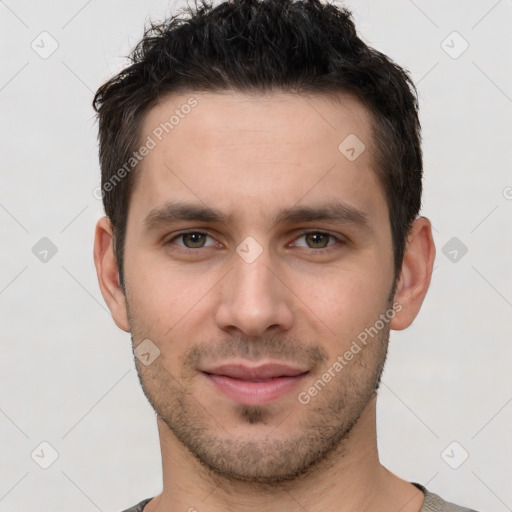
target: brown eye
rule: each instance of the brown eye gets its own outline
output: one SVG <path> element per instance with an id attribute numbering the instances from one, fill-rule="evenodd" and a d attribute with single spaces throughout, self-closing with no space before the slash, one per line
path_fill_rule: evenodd
<path id="1" fill-rule="evenodd" d="M 295 246 L 314 249 L 323 249 L 335 244 L 337 239 L 332 235 L 328 233 L 322 232 L 309 232 L 301 235 L 297 240 L 303 239 L 305 240 L 305 244 L 294 243 Z"/>
<path id="2" fill-rule="evenodd" d="M 202 233 L 188 233 L 181 235 L 181 237 L 185 246 L 189 248 L 199 248 L 204 246 L 206 239 L 206 235 Z"/>
<path id="3" fill-rule="evenodd" d="M 323 248 L 327 247 L 331 235 L 324 233 L 310 233 L 305 235 L 306 241 L 311 248 Z"/>
<path id="4" fill-rule="evenodd" d="M 215 241 L 207 233 L 199 232 L 183 232 L 178 234 L 171 239 L 166 243 L 171 244 L 175 244 L 182 248 L 189 249 L 197 249 L 201 248 L 215 245 Z M 207 244 L 207 239 L 212 240 Z"/>

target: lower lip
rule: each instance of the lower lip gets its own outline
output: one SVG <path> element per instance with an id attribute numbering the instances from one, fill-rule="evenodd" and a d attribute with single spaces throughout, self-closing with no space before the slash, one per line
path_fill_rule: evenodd
<path id="1" fill-rule="evenodd" d="M 205 373 L 206 377 L 222 392 L 227 396 L 238 402 L 249 405 L 258 405 L 274 401 L 282 397 L 297 387 L 302 380 L 306 377 L 307 373 L 291 377 L 280 377 L 264 382 L 256 382 L 246 381 L 224 376 L 209 374 Z"/>

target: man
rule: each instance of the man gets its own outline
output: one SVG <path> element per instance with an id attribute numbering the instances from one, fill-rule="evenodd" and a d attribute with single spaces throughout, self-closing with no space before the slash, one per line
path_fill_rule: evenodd
<path id="1" fill-rule="evenodd" d="M 93 100 L 98 116 L 103 201 L 107 215 L 97 223 L 94 254 L 100 288 L 118 327 L 131 333 L 141 387 L 157 414 L 163 469 L 163 492 L 141 502 L 129 511 L 358 511 L 401 512 L 469 510 L 447 503 L 421 486 L 398 478 L 379 463 L 376 439 L 376 395 L 386 356 L 390 329 L 407 329 L 418 313 L 429 286 L 435 253 L 429 220 L 419 215 L 422 185 L 422 160 L 416 91 L 406 72 L 380 53 L 367 47 L 357 36 L 349 11 L 318 2 L 235 0 L 213 7 L 206 4 L 149 29 L 131 56 L 133 64 L 101 87 Z"/>

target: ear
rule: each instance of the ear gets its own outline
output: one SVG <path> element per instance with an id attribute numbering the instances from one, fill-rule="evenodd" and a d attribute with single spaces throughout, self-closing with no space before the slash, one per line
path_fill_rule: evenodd
<path id="1" fill-rule="evenodd" d="M 103 217 L 97 223 L 95 232 L 94 251 L 94 260 L 99 284 L 101 292 L 111 312 L 113 318 L 117 326 L 126 332 L 130 332 L 127 310 L 126 306 L 125 295 L 120 285 L 118 264 L 114 252 L 114 241 L 111 223 L 107 217 Z"/>
<path id="2" fill-rule="evenodd" d="M 401 305 L 401 309 L 397 309 L 397 313 L 390 323 L 391 329 L 401 330 L 410 326 L 417 315 L 420 309 L 430 284 L 435 255 L 435 247 L 432 235 L 431 221 L 424 217 L 419 217 L 414 222 L 407 240 L 404 255 L 401 272 L 393 300 Z"/>

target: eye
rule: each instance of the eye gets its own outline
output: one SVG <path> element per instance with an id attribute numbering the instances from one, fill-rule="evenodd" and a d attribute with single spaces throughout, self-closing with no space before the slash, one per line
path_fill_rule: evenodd
<path id="1" fill-rule="evenodd" d="M 207 233 L 195 231 L 189 232 L 183 232 L 176 235 L 166 242 L 169 243 L 175 243 L 179 246 L 188 249 L 197 249 L 210 246 L 216 245 L 216 242 Z M 206 242 L 208 238 L 214 242 L 207 245 Z M 178 243 L 177 241 L 181 241 L 183 243 Z"/>
<path id="2" fill-rule="evenodd" d="M 176 234 L 165 243 L 168 244 L 174 244 L 185 249 L 194 250 L 219 245 L 211 236 L 204 232 L 196 231 L 189 231 Z M 312 231 L 301 234 L 291 245 L 297 247 L 313 249 L 324 249 L 329 250 L 329 248 L 337 243 L 343 243 L 343 240 L 329 233 L 320 231 Z M 304 243 L 297 243 L 303 238 Z M 210 241 L 208 244 L 208 238 Z"/>
<path id="3" fill-rule="evenodd" d="M 305 239 L 305 245 L 297 244 L 297 242 L 292 243 L 294 246 L 310 248 L 315 249 L 324 249 L 331 246 L 336 244 L 336 241 L 341 242 L 338 238 L 333 235 L 329 233 L 318 231 L 313 231 L 304 233 L 295 240 Z"/>

